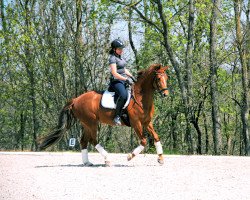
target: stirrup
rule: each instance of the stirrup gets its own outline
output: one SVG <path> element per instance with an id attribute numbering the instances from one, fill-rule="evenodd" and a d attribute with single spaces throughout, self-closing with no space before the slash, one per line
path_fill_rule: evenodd
<path id="1" fill-rule="evenodd" d="M 121 121 L 120 116 L 117 115 L 114 119 L 113 122 L 114 120 L 115 125 L 121 125 Z"/>

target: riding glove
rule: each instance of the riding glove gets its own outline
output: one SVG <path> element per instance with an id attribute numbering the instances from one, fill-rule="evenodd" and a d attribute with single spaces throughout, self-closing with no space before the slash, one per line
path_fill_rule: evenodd
<path id="1" fill-rule="evenodd" d="M 132 85 L 134 82 L 131 77 L 128 77 L 125 82 L 129 85 Z"/>
<path id="2" fill-rule="evenodd" d="M 136 80 L 133 76 L 129 77 L 132 79 L 135 84 Z"/>

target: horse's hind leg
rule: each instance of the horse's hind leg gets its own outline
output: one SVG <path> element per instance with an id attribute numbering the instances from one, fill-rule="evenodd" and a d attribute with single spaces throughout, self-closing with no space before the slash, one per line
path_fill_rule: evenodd
<path id="1" fill-rule="evenodd" d="M 85 127 L 84 132 L 81 137 L 80 143 L 81 145 L 81 149 L 83 165 L 87 166 L 91 166 L 93 165 L 90 161 L 89 163 L 88 154 L 88 150 L 87 150 L 89 139 L 90 141 L 90 133 L 88 129 L 86 128 Z"/>
<path id="2" fill-rule="evenodd" d="M 97 129 L 98 123 L 92 122 L 87 128 L 90 134 L 88 135 L 90 136 L 89 141 L 94 147 L 95 145 L 95 147 L 100 154 L 104 157 L 105 163 L 106 166 L 110 166 L 109 154 L 108 153 L 97 141 Z"/>

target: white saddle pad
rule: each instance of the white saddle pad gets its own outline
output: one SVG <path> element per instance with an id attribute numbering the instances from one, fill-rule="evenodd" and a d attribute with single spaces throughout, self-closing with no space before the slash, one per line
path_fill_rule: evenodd
<path id="1" fill-rule="evenodd" d="M 116 109 L 116 105 L 114 101 L 115 92 L 109 92 L 107 89 L 103 94 L 101 101 L 101 105 L 105 108 L 114 109 Z M 131 92 L 128 92 L 128 97 L 126 102 L 123 108 L 124 110 L 127 107 L 130 101 L 131 96 Z"/>

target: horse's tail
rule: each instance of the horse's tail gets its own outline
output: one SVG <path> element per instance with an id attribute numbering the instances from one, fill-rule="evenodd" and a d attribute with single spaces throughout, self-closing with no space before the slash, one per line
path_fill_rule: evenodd
<path id="1" fill-rule="evenodd" d="M 39 148 L 40 150 L 44 150 L 54 144 L 60 141 L 68 129 L 74 124 L 75 120 L 75 118 L 72 111 L 73 101 L 74 100 L 71 100 L 65 105 L 60 114 L 58 124 L 49 134 L 39 139 L 38 140 Z"/>

